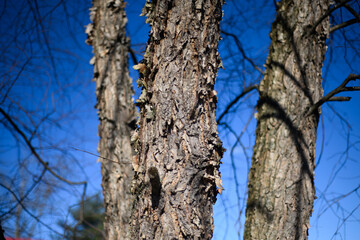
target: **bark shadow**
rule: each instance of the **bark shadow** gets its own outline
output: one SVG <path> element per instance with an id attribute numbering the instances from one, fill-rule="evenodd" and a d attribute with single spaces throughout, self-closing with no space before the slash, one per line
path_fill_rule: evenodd
<path id="1" fill-rule="evenodd" d="M 267 105 L 271 109 L 271 113 L 263 113 L 258 120 L 258 126 L 260 121 L 266 120 L 272 118 L 278 119 L 280 121 L 285 124 L 290 133 L 290 137 L 296 148 L 297 153 L 301 160 L 300 178 L 296 183 L 296 202 L 295 200 L 296 221 L 298 224 L 296 227 L 295 239 L 299 239 L 302 234 L 302 212 L 304 204 L 303 199 L 304 189 L 303 191 L 304 180 L 308 177 L 310 178 L 313 190 L 314 188 L 314 170 L 312 166 L 310 166 L 311 156 L 308 160 L 306 149 L 308 146 L 303 133 L 293 122 L 285 110 L 278 101 L 268 96 L 265 96 L 260 93 L 260 97 L 257 108 L 261 108 L 263 105 Z M 280 69 L 286 77 L 288 77 L 309 101 L 309 108 L 314 104 L 314 100 L 312 94 L 309 89 L 309 79 L 307 75 L 307 63 L 304 64 L 295 40 L 294 33 L 288 22 L 279 13 L 274 24 L 280 24 L 288 38 L 287 40 L 291 46 L 291 53 L 293 54 L 296 61 L 296 66 L 300 73 L 300 79 L 298 79 L 286 68 L 284 64 L 270 59 L 266 66 L 269 68 L 275 67 Z M 253 202 L 250 208 L 257 207 L 266 217 L 270 221 L 273 219 L 269 216 L 269 212 L 266 212 L 265 207 Z M 312 117 L 319 120 L 319 112 L 316 111 Z M 309 37 L 309 35 L 299 36 L 298 42 L 305 38 Z M 303 30 L 306 34 L 307 27 L 306 25 Z"/>

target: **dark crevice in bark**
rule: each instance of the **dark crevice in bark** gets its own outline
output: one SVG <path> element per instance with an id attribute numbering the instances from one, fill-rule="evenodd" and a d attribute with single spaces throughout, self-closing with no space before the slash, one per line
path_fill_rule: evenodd
<path id="1" fill-rule="evenodd" d="M 151 193 L 152 207 L 153 209 L 158 207 L 160 199 L 161 191 L 161 184 L 158 170 L 154 167 L 151 167 L 149 170 L 149 175 L 151 186 Z"/>

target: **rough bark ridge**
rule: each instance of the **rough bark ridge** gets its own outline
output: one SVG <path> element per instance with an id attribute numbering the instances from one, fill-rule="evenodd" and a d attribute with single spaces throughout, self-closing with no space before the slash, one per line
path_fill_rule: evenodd
<path id="1" fill-rule="evenodd" d="M 327 17 L 311 32 L 313 26 L 329 7 L 329 0 L 287 0 L 280 3 L 275 21 L 270 34 L 272 41 L 266 65 L 265 76 L 260 85 L 260 98 L 258 104 L 256 139 L 248 184 L 249 192 L 246 214 L 245 233 L 244 239 L 306 239 L 315 196 L 314 181 L 314 166 L 316 133 L 318 122 L 319 112 L 308 117 L 305 116 L 310 106 L 319 100 L 323 93 L 321 84 L 322 66 L 326 49 L 325 41 L 329 32 L 329 21 Z"/>
<path id="2" fill-rule="evenodd" d="M 136 110 L 132 98 L 133 92 L 131 79 L 128 70 L 128 56 L 129 40 L 125 34 L 125 27 L 127 20 L 124 9 L 125 3 L 118 0 L 94 0 L 90 15 L 93 23 L 88 25 L 86 31 L 88 35 L 87 43 L 93 45 L 94 56 L 91 62 L 94 66 L 94 79 L 96 82 L 97 107 L 100 124 L 98 130 L 100 139 L 98 150 L 102 158 L 98 158 L 101 162 L 102 184 L 105 208 L 105 219 L 104 228 L 107 239 L 125 239 L 128 231 L 129 221 L 131 213 L 129 209 L 131 209 L 133 199 L 130 190 L 131 181 L 133 176 L 133 171 L 131 163 L 132 157 L 132 150 L 130 138 L 131 124 L 135 125 L 135 114 Z"/>
<path id="3" fill-rule="evenodd" d="M 221 188 L 219 165 L 223 152 L 222 144 L 218 137 L 215 114 L 217 97 L 213 88 L 220 61 L 218 53 L 218 41 L 220 37 L 219 23 L 222 16 L 222 0 L 175 1 L 169 0 L 147 1 L 143 13 L 152 27 L 144 60 L 145 67 L 140 69 L 142 77 L 137 81 L 144 91 L 137 101 L 140 108 L 139 130 L 132 139 L 138 154 L 133 161 L 135 173 L 133 188 L 136 197 L 133 208 L 130 239 L 211 239 L 213 230 L 212 206 L 215 202 L 217 193 Z"/>

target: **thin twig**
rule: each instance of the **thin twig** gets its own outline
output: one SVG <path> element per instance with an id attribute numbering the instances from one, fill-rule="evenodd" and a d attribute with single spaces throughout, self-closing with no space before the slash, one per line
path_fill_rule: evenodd
<path id="1" fill-rule="evenodd" d="M 134 64 L 135 65 L 139 64 L 138 63 L 134 50 L 130 47 L 129 46 L 128 50 L 130 54 L 132 60 Z"/>
<path id="2" fill-rule="evenodd" d="M 21 206 L 24 210 L 26 212 L 33 218 L 38 222 L 43 225 L 50 230 L 55 233 L 59 235 L 63 235 L 62 234 L 52 228 L 43 222 L 36 216 L 27 209 L 20 200 L 17 196 L 12 190 L 1 183 L 0 182 L 0 186 L 4 188 L 13 195 L 16 200 Z"/>
<path id="3" fill-rule="evenodd" d="M 83 191 L 81 199 L 83 199 L 80 201 L 84 201 L 85 196 L 87 187 L 87 183 L 86 181 L 76 182 L 71 181 L 59 175 L 50 168 L 48 162 L 45 162 L 40 156 L 35 149 L 30 140 L 26 137 L 25 133 L 21 130 L 8 114 L 0 107 L 0 112 L 11 125 L 18 134 L 22 137 L 26 144 L 29 148 L 31 152 L 36 158 L 44 167 L 46 169 L 43 171 L 47 170 L 55 177 L 61 181 L 62 181 L 70 185 L 83 185 Z M 61 234 L 45 224 L 39 219 L 26 209 L 23 204 L 17 197 L 9 188 L 8 191 L 12 193 L 16 199 L 26 212 L 34 218 L 40 223 L 47 227 L 49 229 L 55 232 L 60 235 L 62 235 Z M 2 185 L 2 186 L 6 188 L 6 187 Z"/>
<path id="4" fill-rule="evenodd" d="M 341 224 L 338 227 L 332 237 L 331 240 L 337 235 L 340 229 L 345 223 L 353 214 L 360 206 L 360 204 L 358 204 L 347 216 L 343 219 Z"/>
<path id="5" fill-rule="evenodd" d="M 307 114 L 307 116 L 309 116 L 315 112 L 321 105 L 328 101 L 334 101 L 334 100 L 333 96 L 341 92 L 350 91 L 359 91 L 360 89 L 360 87 L 347 87 L 346 85 L 351 81 L 353 81 L 357 79 L 360 79 L 360 75 L 350 74 L 343 82 L 342 84 L 333 90 L 325 96 L 312 106 L 310 108 Z M 346 101 L 345 98 L 340 97 L 339 99 L 342 101 Z M 350 98 L 347 99 L 350 100 Z"/>
<path id="6" fill-rule="evenodd" d="M 57 73 L 57 70 L 54 58 L 48 37 L 46 34 L 46 32 L 47 32 L 43 23 L 43 19 L 41 16 L 38 5 L 37 0 L 34 0 L 33 2 L 35 6 L 35 9 L 33 8 L 32 3 L 30 0 L 28 0 L 28 3 L 32 12 L 34 16 L 34 20 L 38 22 L 41 29 L 41 33 L 44 39 L 45 45 L 47 49 L 49 56 L 51 65 L 53 69 L 54 73 L 55 80 L 57 81 L 60 86 L 59 81 Z M 60 6 L 60 5 L 61 0 L 56 6 L 56 7 Z"/>
<path id="7" fill-rule="evenodd" d="M 327 102 L 332 101 L 341 101 L 339 102 L 346 101 L 350 101 L 351 99 L 351 97 L 344 97 L 340 96 L 338 97 L 332 97 L 326 101 L 329 101 Z"/>
<path id="8" fill-rule="evenodd" d="M 80 213 L 79 220 L 75 225 L 73 229 L 73 234 L 74 232 L 75 230 L 76 232 L 76 229 L 79 225 L 83 223 L 84 219 L 84 213 L 85 209 L 84 205 L 85 197 L 86 189 L 86 185 L 85 183 L 83 193 L 81 198 L 80 205 Z"/>
<path id="9" fill-rule="evenodd" d="M 101 234 L 102 234 L 104 240 L 105 238 L 106 240 L 106 236 L 104 232 L 105 231 L 103 231 L 90 223 L 88 221 L 84 220 L 83 221 L 84 223 L 93 229 Z"/>
<path id="10" fill-rule="evenodd" d="M 353 24 L 358 23 L 360 22 L 360 19 L 355 18 L 350 20 L 349 20 L 345 22 L 341 23 L 330 28 L 330 33 L 334 33 L 333 32 L 342 28 L 344 28 Z"/>
<path id="11" fill-rule="evenodd" d="M 220 122 L 222 119 L 229 111 L 232 107 L 234 105 L 244 96 L 248 93 L 252 91 L 253 90 L 257 89 L 258 86 L 257 85 L 253 85 L 251 86 L 246 88 L 236 97 L 229 103 L 224 111 L 220 115 L 218 119 L 217 118 L 217 123 L 220 124 Z"/>
<path id="12" fill-rule="evenodd" d="M 16 209 L 17 206 L 23 202 L 36 186 L 42 179 L 42 178 L 46 172 L 47 169 L 45 167 L 39 178 L 35 181 L 34 182 L 30 188 L 28 190 L 24 196 L 22 196 L 20 200 L 11 208 L 6 212 L 1 215 L 0 218 L 1 219 L 5 216 L 9 214 L 15 209 Z"/>
<path id="13" fill-rule="evenodd" d="M 253 67 L 263 75 L 264 75 L 264 71 L 258 66 L 256 65 L 252 59 L 247 56 L 238 37 L 235 34 L 226 32 L 226 31 L 221 30 L 221 33 L 225 34 L 225 35 L 233 37 L 238 48 L 244 59 L 248 61 Z"/>
<path id="14" fill-rule="evenodd" d="M 307 34 L 312 34 L 316 29 L 318 25 L 334 11 L 339 8 L 343 6 L 348 2 L 352 0 L 345 0 L 343 1 L 337 1 L 338 3 L 339 4 L 333 7 L 334 8 L 329 8 L 314 24 L 311 28 L 310 31 L 307 32 Z"/>
<path id="15" fill-rule="evenodd" d="M 131 162 L 118 162 L 105 157 L 103 157 L 99 155 L 89 152 L 85 150 L 79 149 L 74 147 L 70 147 L 77 151 L 79 151 L 95 156 L 102 159 L 110 161 L 115 163 L 122 164 L 131 164 Z"/>
<path id="16" fill-rule="evenodd" d="M 360 16 L 350 5 L 346 3 L 344 6 L 353 16 L 359 20 L 360 20 Z M 339 2 L 339 0 L 336 1 Z"/>
<path id="17" fill-rule="evenodd" d="M 63 177 L 62 177 L 52 170 L 49 166 L 48 162 L 45 162 L 40 156 L 37 152 L 34 147 L 26 136 L 24 132 L 23 132 L 6 112 L 0 107 L 0 112 L 11 125 L 18 134 L 22 137 L 26 144 L 29 148 L 32 153 L 45 168 L 54 176 L 60 180 L 70 185 L 81 185 L 86 184 L 86 181 L 79 182 L 75 182 L 68 180 Z"/>
<path id="18" fill-rule="evenodd" d="M 12 88 L 15 84 L 15 83 L 20 77 L 20 76 L 24 70 L 27 64 L 30 62 L 31 58 L 32 57 L 29 57 L 22 66 L 18 72 L 16 76 L 13 81 L 12 81 L 5 94 L 3 94 L 3 98 L 0 103 L 0 105 L 3 104 Z"/>

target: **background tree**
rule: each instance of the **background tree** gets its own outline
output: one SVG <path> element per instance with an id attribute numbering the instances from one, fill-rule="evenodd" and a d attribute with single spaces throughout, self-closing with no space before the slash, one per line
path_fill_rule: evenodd
<path id="1" fill-rule="evenodd" d="M 272 21 L 270 13 L 275 9 L 272 2 L 264 3 L 264 7 L 256 6 L 239 1 L 231 1 L 225 8 L 225 18 L 222 26 L 224 40 L 220 46 L 220 50 L 226 71 L 221 72 L 217 86 L 219 90 L 219 110 L 218 114 L 219 130 L 228 150 L 225 154 L 224 163 L 221 169 L 226 190 L 220 199 L 219 205 L 215 207 L 215 231 L 216 237 L 233 238 L 237 235 L 231 224 L 239 225 L 238 236 L 242 233 L 242 225 L 246 194 L 245 183 L 247 174 L 245 170 L 249 167 L 252 146 L 254 122 L 251 118 L 254 113 L 252 109 L 256 98 L 253 84 L 258 82 L 263 71 L 261 64 L 263 56 L 267 53 L 261 46 L 267 46 L 266 39 L 267 32 L 263 33 L 263 28 L 267 22 Z M 357 184 L 348 179 L 346 185 L 348 189 L 335 194 L 334 186 L 340 182 L 341 178 L 334 178 L 335 175 L 343 175 L 343 184 L 348 173 L 344 174 L 346 166 L 357 167 L 356 161 L 358 136 L 354 132 L 358 127 L 354 122 L 350 125 L 337 111 L 347 112 L 349 117 L 355 117 L 349 104 L 331 103 L 323 105 L 322 125 L 319 132 L 321 137 L 319 143 L 317 162 L 321 159 L 322 164 L 317 166 L 317 172 L 321 174 L 317 176 L 317 195 L 320 199 L 315 206 L 315 213 L 317 217 L 312 219 L 312 226 L 317 225 L 327 229 L 329 219 L 333 219 L 333 232 L 329 231 L 325 232 L 316 227 L 310 228 L 314 240 L 320 232 L 320 236 L 331 236 L 334 232 L 340 236 L 338 229 L 342 229 L 346 232 L 343 227 L 353 225 L 349 219 L 356 221 L 357 217 L 356 212 L 358 208 L 356 203 L 359 199 L 356 195 Z M 359 28 L 352 13 L 357 12 L 358 6 L 357 1 L 345 1 L 330 6 L 325 15 L 331 14 L 332 29 L 329 44 L 333 56 L 328 57 L 324 68 L 326 93 L 339 86 L 339 80 L 347 77 L 342 75 L 352 69 L 354 73 L 359 73 L 356 69 L 358 56 L 355 40 Z M 342 142 L 331 146 L 329 135 L 337 136 L 339 141 L 344 138 Z M 338 146 L 343 146 L 344 153 L 338 159 L 335 154 L 339 154 Z M 230 223 L 229 234 L 223 234 L 221 227 L 226 228 Z M 324 189 L 330 195 L 334 194 L 330 201 L 323 193 Z M 355 106 L 359 99 L 354 93 L 354 101 L 351 106 Z M 340 200 L 349 203 L 342 206 L 335 201 Z M 240 214 L 236 217 L 234 208 L 239 209 Z M 332 106 L 339 106 L 334 115 Z M 327 126 L 326 132 L 327 139 L 323 138 L 325 131 L 324 126 Z M 334 154 L 331 159 L 326 152 Z M 243 24 L 239 24 L 238 18 L 242 19 Z M 331 129 L 339 127 L 336 133 Z M 233 18 L 232 13 L 237 14 L 237 18 Z M 353 180 L 358 175 L 353 172 Z M 330 180 L 326 184 L 327 176 Z M 345 50 L 344 46 L 350 47 Z M 250 19 L 251 24 L 246 21 Z M 345 195 L 349 197 L 346 201 Z M 349 85 L 354 83 L 349 81 Z M 349 159 L 353 159 L 352 164 Z M 216 224 L 216 219 L 220 219 Z"/>
<path id="2" fill-rule="evenodd" d="M 79 224 L 71 225 L 65 221 L 61 221 L 58 223 L 64 230 L 64 234 L 61 238 L 57 237 L 57 239 L 81 240 L 96 239 L 106 239 L 105 235 L 103 231 L 104 221 L 104 213 L 103 200 L 99 194 L 88 198 L 84 203 L 80 203 L 70 210 L 70 216 Z"/>
<path id="3" fill-rule="evenodd" d="M 100 123 L 98 131 L 100 138 L 98 150 L 101 157 L 99 158 L 102 168 L 102 184 L 105 207 L 105 227 L 106 239 L 126 239 L 128 228 L 132 198 L 130 191 L 130 185 L 133 175 L 133 171 L 131 163 L 133 150 L 130 141 L 130 133 L 135 127 L 136 120 L 135 115 L 136 111 L 132 96 L 133 97 L 132 80 L 129 76 L 128 56 L 130 43 L 125 33 L 125 27 L 127 20 L 124 8 L 126 4 L 122 1 L 114 1 L 94 0 L 90 15 L 93 24 L 88 25 L 86 31 L 88 35 L 87 43 L 93 45 L 94 56 L 91 61 L 94 65 L 94 79 L 96 82 L 97 107 Z"/>
<path id="4" fill-rule="evenodd" d="M 313 210 L 313 202 L 315 198 L 314 175 L 316 135 L 319 116 L 319 109 L 309 112 L 313 105 L 320 100 L 323 92 L 321 84 L 322 80 L 321 73 L 326 51 L 326 46 L 325 42 L 329 33 L 329 25 L 328 16 L 324 17 L 329 6 L 329 1 L 296 1 L 289 0 L 278 4 L 277 16 L 273 24 L 270 36 L 272 40 L 264 77 L 259 86 L 258 121 L 251 169 L 249 175 L 249 192 L 246 211 L 245 239 L 306 239 L 308 234 L 309 219 Z"/>

